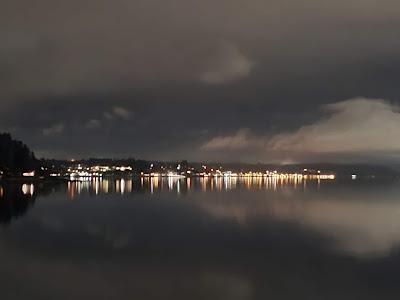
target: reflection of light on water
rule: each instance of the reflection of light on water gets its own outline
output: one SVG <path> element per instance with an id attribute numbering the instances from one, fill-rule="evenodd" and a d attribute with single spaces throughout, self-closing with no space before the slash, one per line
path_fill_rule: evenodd
<path id="1" fill-rule="evenodd" d="M 173 190 L 173 177 L 168 177 L 168 188 L 169 190 Z"/>
<path id="2" fill-rule="evenodd" d="M 0 186 L 0 197 L 3 197 L 4 195 L 4 190 L 2 186 Z"/>
<path id="3" fill-rule="evenodd" d="M 160 178 L 158 177 L 154 177 L 152 180 L 154 184 L 154 189 L 158 190 L 159 186 L 159 182 Z"/>
<path id="4" fill-rule="evenodd" d="M 218 191 L 222 190 L 221 189 L 221 187 L 219 185 L 219 179 L 218 177 L 214 177 L 213 181 L 214 179 L 214 188 Z"/>
<path id="5" fill-rule="evenodd" d="M 125 186 L 126 184 L 126 188 L 125 189 L 127 193 L 131 193 L 132 192 L 132 188 L 133 184 L 132 180 L 127 180 Z"/>
<path id="6" fill-rule="evenodd" d="M 125 190 L 126 186 L 125 179 L 121 179 L 121 184 L 120 182 L 121 189 L 121 193 L 122 195 L 125 194 Z"/>
<path id="7" fill-rule="evenodd" d="M 121 184 L 120 180 L 116 180 L 115 184 L 116 188 L 116 193 L 119 193 L 117 194 L 121 193 Z"/>
<path id="8" fill-rule="evenodd" d="M 216 179 L 212 177 L 183 179 L 172 178 L 154 178 L 138 179 L 134 182 L 130 179 L 121 180 L 119 184 L 120 192 L 126 195 L 132 191 L 132 185 L 137 191 L 149 193 L 162 189 L 163 183 L 165 189 L 184 195 L 190 192 L 192 199 L 203 199 L 207 201 L 193 201 L 193 205 L 197 206 L 216 218 L 228 218 L 233 219 L 244 226 L 249 226 L 257 218 L 289 223 L 311 232 L 316 232 L 322 236 L 332 238 L 332 244 L 338 249 L 354 255 L 385 255 L 400 243 L 400 203 L 392 199 L 378 198 L 371 200 L 372 196 L 364 194 L 357 194 L 359 190 L 355 189 L 349 195 L 339 189 L 340 193 L 324 188 L 327 183 L 322 180 L 317 180 L 301 178 L 272 178 L 268 177 L 259 179 L 222 177 Z M 98 181 L 90 181 L 92 185 L 100 184 L 100 194 L 104 188 L 110 181 L 112 193 L 114 180 L 103 179 Z M 71 182 L 68 185 L 70 195 L 75 195 L 79 183 Z M 199 191 L 220 190 L 222 183 L 222 189 L 218 195 L 204 194 Z M 263 193 L 259 193 L 260 189 L 268 190 L 268 197 L 264 197 Z M 25 194 L 30 189 L 30 185 L 24 185 Z M 307 186 L 307 193 L 303 194 L 303 186 Z M 7 192 L 0 187 L 0 193 Z M 359 201 L 352 201 L 355 195 Z M 223 193 L 231 195 L 219 197 Z M 231 193 L 237 189 L 240 193 Z"/>
<path id="9" fill-rule="evenodd" d="M 200 183 L 202 191 L 205 192 L 207 189 L 207 179 L 205 177 L 201 177 L 200 179 Z"/>
<path id="10" fill-rule="evenodd" d="M 180 180 L 178 178 L 177 183 L 177 194 L 180 194 L 181 190 L 180 184 Z"/>
<path id="11" fill-rule="evenodd" d="M 76 183 L 74 182 L 68 182 L 68 196 L 70 200 L 71 198 L 71 200 L 75 198 L 76 190 L 76 185 L 75 187 Z"/>
<path id="12" fill-rule="evenodd" d="M 99 191 L 100 183 L 98 178 L 96 178 L 95 181 L 95 194 L 98 195 L 99 193 Z"/>
<path id="13" fill-rule="evenodd" d="M 22 187 L 22 192 L 24 195 L 28 195 L 33 196 L 34 192 L 34 185 L 32 184 L 23 184 Z"/>
<path id="14" fill-rule="evenodd" d="M 251 185 L 251 179 L 252 178 L 248 177 L 246 178 L 245 179 L 246 188 L 249 189 L 250 189 Z"/>
<path id="15" fill-rule="evenodd" d="M 93 186 L 93 183 L 88 181 L 83 183 L 84 182 L 78 181 L 69 181 L 68 184 L 68 195 L 69 199 L 73 200 L 76 196 L 81 194 L 83 190 L 89 190 L 90 187 Z"/>
<path id="16" fill-rule="evenodd" d="M 78 195 L 81 194 L 83 188 L 82 183 L 81 181 L 77 181 L 76 185 L 77 187 L 77 191 Z"/>
<path id="17" fill-rule="evenodd" d="M 284 187 L 291 187 L 295 189 L 302 187 L 305 189 L 309 183 L 312 188 L 318 189 L 323 184 L 323 180 L 307 180 L 303 178 L 277 177 L 252 177 L 224 176 L 184 178 L 176 176 L 160 177 L 162 176 L 155 176 L 153 177 L 141 177 L 138 181 L 138 188 L 154 193 L 161 191 L 165 188 L 178 194 L 180 193 L 193 192 L 200 190 L 204 192 L 209 191 L 232 191 L 236 189 L 256 190 L 260 190 L 264 189 L 268 190 L 277 191 Z M 135 179 L 116 179 L 96 178 L 89 181 L 70 181 L 68 184 L 68 194 L 70 199 L 74 199 L 75 197 L 83 192 L 88 191 L 92 194 L 98 195 L 113 192 L 123 195 L 132 193 Z"/>
<path id="18" fill-rule="evenodd" d="M 107 180 L 103 180 L 101 186 L 102 193 L 108 194 L 109 192 L 109 181 Z"/>

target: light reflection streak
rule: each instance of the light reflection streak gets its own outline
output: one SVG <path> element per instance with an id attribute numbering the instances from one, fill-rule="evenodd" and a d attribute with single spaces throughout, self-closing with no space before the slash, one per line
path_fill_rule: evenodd
<path id="1" fill-rule="evenodd" d="M 116 180 L 115 184 L 116 188 L 116 193 L 119 194 L 121 193 L 121 184 L 120 180 Z"/>
<path id="2" fill-rule="evenodd" d="M 34 191 L 35 189 L 33 184 L 23 184 L 21 190 L 22 188 L 22 193 L 25 195 L 33 196 L 34 195 Z"/>
<path id="3" fill-rule="evenodd" d="M 121 179 L 120 181 L 121 193 L 120 191 L 121 195 L 122 195 L 126 194 L 125 193 L 126 184 L 125 179 Z"/>
<path id="4" fill-rule="evenodd" d="M 99 190 L 100 184 L 98 178 L 96 178 L 95 181 L 95 194 L 98 195 L 99 194 Z"/>
<path id="5" fill-rule="evenodd" d="M 102 185 L 101 183 L 102 191 L 103 193 L 108 194 L 109 192 L 109 181 L 107 180 L 102 180 Z"/>
<path id="6" fill-rule="evenodd" d="M 74 182 L 68 182 L 68 198 L 72 200 L 75 198 L 76 192 L 76 186 L 75 188 L 76 183 Z"/>
<path id="7" fill-rule="evenodd" d="M 126 186 L 125 190 L 126 190 L 127 193 L 131 193 L 132 192 L 133 182 L 132 180 L 127 180 L 125 184 Z"/>
<path id="8" fill-rule="evenodd" d="M 239 225 L 247 226 L 257 217 L 266 217 L 297 224 L 305 228 L 310 228 L 318 232 L 333 238 L 338 249 L 359 256 L 382 256 L 390 254 L 393 248 L 398 246 L 400 239 L 400 224 L 399 220 L 400 206 L 397 200 L 398 193 L 390 193 L 381 198 L 375 194 L 364 193 L 358 194 L 358 189 L 347 198 L 341 199 L 343 194 L 311 193 L 301 196 L 301 190 L 304 186 L 310 191 L 323 190 L 325 183 L 321 180 L 279 178 L 245 179 L 220 177 L 222 178 L 199 178 L 183 179 L 175 178 L 170 180 L 161 178 L 148 179 L 144 181 L 132 179 L 107 179 L 91 180 L 86 183 L 74 182 L 68 182 L 68 194 L 73 198 L 77 196 L 79 191 L 90 195 L 108 193 L 109 184 L 119 186 L 120 193 L 127 195 L 133 192 L 140 191 L 148 191 L 152 185 L 154 192 L 161 189 L 163 184 L 171 184 L 171 190 L 180 194 L 210 191 L 212 183 L 215 191 L 226 193 L 238 189 L 245 190 L 250 187 L 255 189 L 270 190 L 269 196 L 273 194 L 279 197 L 256 198 L 257 201 L 250 201 L 241 194 L 236 194 L 236 198 L 228 196 L 220 197 L 192 198 L 196 199 L 207 199 L 207 201 L 196 201 L 195 204 L 214 217 L 235 219 Z M 18 184 L 17 189 L 29 198 L 40 194 L 41 185 L 27 184 Z M 0 197 L 9 196 L 7 185 L 0 187 Z M 288 187 L 300 191 L 293 194 L 286 192 Z M 284 193 L 274 194 L 275 189 Z M 135 184 L 143 181 L 143 185 Z M 344 201 L 354 199 L 360 201 Z"/>
<path id="9" fill-rule="evenodd" d="M 309 185 L 319 190 L 322 184 L 322 180 L 315 179 L 279 177 L 231 177 L 225 176 L 192 178 L 168 177 L 157 177 L 149 177 L 134 179 L 113 179 L 99 178 L 88 181 L 72 181 L 68 182 L 68 195 L 71 200 L 77 196 L 87 191 L 94 195 L 108 194 L 113 191 L 118 194 L 126 195 L 139 190 L 148 191 L 153 194 L 164 189 L 164 185 L 170 191 L 176 192 L 177 194 L 200 191 L 205 192 L 224 191 L 229 192 L 237 189 L 254 190 L 266 190 L 277 191 L 283 187 L 289 187 L 297 190 L 299 189 L 306 190 Z M 30 192 L 29 187 L 25 187 L 24 191 L 29 194 Z M 138 182 L 137 186 L 134 182 Z"/>
<path id="10" fill-rule="evenodd" d="M 207 191 L 207 182 L 205 177 L 201 177 L 200 180 L 201 189 L 203 192 Z"/>
<path id="11" fill-rule="evenodd" d="M 152 181 L 154 185 L 154 189 L 158 190 L 159 188 L 159 182 L 160 178 L 159 177 L 155 177 L 153 181 L 152 179 Z"/>
<path id="12" fill-rule="evenodd" d="M 168 177 L 168 188 L 169 190 L 173 190 L 174 185 L 173 182 L 173 178 L 172 177 Z"/>
<path id="13" fill-rule="evenodd" d="M 178 179 L 176 184 L 177 188 L 177 194 L 180 194 L 181 192 L 180 180 Z"/>

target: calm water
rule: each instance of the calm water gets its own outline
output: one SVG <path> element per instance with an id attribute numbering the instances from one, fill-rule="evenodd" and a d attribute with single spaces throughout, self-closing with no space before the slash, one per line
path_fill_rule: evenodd
<path id="1" fill-rule="evenodd" d="M 256 179 L 226 180 L 220 179 L 148 180 L 106 180 L 80 183 L 34 184 L 0 183 L 0 283 L 2 299 L 266 299 L 400 299 L 400 181 L 324 181 L 292 182 Z"/>

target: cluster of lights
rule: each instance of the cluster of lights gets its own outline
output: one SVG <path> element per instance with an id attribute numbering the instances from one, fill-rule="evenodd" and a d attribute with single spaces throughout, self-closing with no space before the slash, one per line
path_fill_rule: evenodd
<path id="1" fill-rule="evenodd" d="M 265 173 L 261 172 L 241 172 L 237 173 L 230 171 L 222 171 L 218 169 L 216 170 L 211 169 L 212 172 L 205 172 L 195 173 L 188 171 L 182 174 L 176 172 L 158 173 L 141 173 L 141 177 L 180 177 L 180 178 L 193 176 L 196 177 L 247 177 L 245 178 L 254 177 L 269 177 L 276 178 L 299 179 L 322 179 L 331 180 L 335 179 L 335 174 L 322 174 L 319 170 L 317 174 L 284 173 L 279 173 L 276 171 L 266 171 Z"/>
<path id="2" fill-rule="evenodd" d="M 165 177 L 184 178 L 187 176 L 175 172 L 169 171 L 171 172 L 163 173 L 154 172 L 150 173 L 146 173 L 142 172 L 141 175 L 141 177 Z M 188 171 L 189 173 L 186 174 L 190 174 L 190 172 L 191 171 Z"/>
<path id="3" fill-rule="evenodd" d="M 335 174 L 324 174 L 319 170 L 316 171 L 312 170 L 304 169 L 302 173 L 282 173 L 275 170 L 274 171 L 256 172 L 251 171 L 247 172 L 236 172 L 229 170 L 226 171 L 221 168 L 223 167 L 209 168 L 204 164 L 198 172 L 193 168 L 188 168 L 178 163 L 175 168 L 166 168 L 161 165 L 161 170 L 155 170 L 152 163 L 149 171 L 140 173 L 140 177 L 160 177 L 177 178 L 200 177 L 205 177 L 242 178 L 240 177 L 249 178 L 262 178 L 266 177 L 286 179 L 318 179 L 331 180 L 335 179 Z M 71 180 L 79 180 L 83 181 L 92 179 L 93 178 L 102 178 L 105 173 L 116 171 L 119 172 L 132 172 L 133 168 L 130 166 L 102 166 L 100 165 L 88 167 L 80 165 L 73 167 L 69 167 L 65 172 L 49 174 L 52 177 L 67 177 Z"/>
<path id="4" fill-rule="evenodd" d="M 132 167 L 128 166 L 122 166 L 120 167 L 115 167 L 115 170 L 123 172 L 127 171 L 131 171 L 133 170 Z"/>
<path id="5" fill-rule="evenodd" d="M 205 173 L 199 174 L 205 177 L 221 177 L 219 176 L 228 177 L 269 177 L 276 178 L 299 179 L 335 179 L 335 174 L 310 174 L 288 173 L 278 173 L 277 171 L 271 172 L 267 171 L 266 173 L 258 172 L 246 172 L 234 173 L 230 171 L 226 172 L 217 172 L 213 174 L 211 173 Z"/>
<path id="6" fill-rule="evenodd" d="M 111 166 L 113 167 L 105 166 L 98 166 L 84 167 L 80 164 L 76 167 L 68 167 L 66 174 L 62 175 L 61 173 L 53 173 L 49 175 L 52 177 L 60 177 L 65 176 L 70 178 L 70 180 L 80 180 L 82 181 L 89 180 L 92 178 L 99 178 L 103 177 L 104 173 L 113 171 L 126 172 L 134 170 L 129 166 Z"/>

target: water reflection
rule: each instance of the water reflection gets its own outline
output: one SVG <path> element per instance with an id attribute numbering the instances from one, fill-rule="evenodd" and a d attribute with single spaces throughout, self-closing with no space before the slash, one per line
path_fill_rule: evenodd
<path id="1" fill-rule="evenodd" d="M 57 184 L 9 183 L 0 185 L 0 223 L 9 223 L 14 219 L 24 215 L 32 207 L 38 195 L 54 194 L 55 187 L 66 187 L 66 194 L 70 200 L 78 200 L 86 195 L 90 197 L 101 197 L 102 195 L 128 197 L 143 193 L 159 197 L 167 195 L 188 197 L 195 200 L 192 205 L 216 219 L 227 220 L 245 227 L 257 220 L 271 220 L 294 224 L 301 228 L 319 233 L 335 241 L 332 248 L 359 256 L 384 256 L 400 244 L 400 203 L 397 199 L 397 191 L 390 193 L 391 189 L 380 189 L 377 183 L 375 188 L 368 183 L 357 188 L 355 184 L 343 185 L 331 181 L 327 182 L 299 180 L 289 180 L 282 178 L 223 178 L 225 177 L 187 179 L 154 177 L 137 179 L 127 178 L 94 179 L 90 181 L 73 181 Z M 398 187 L 393 183 L 390 188 Z M 222 191 L 226 196 L 220 195 Z"/>
<path id="2" fill-rule="evenodd" d="M 229 219 L 245 227 L 253 221 L 267 218 L 283 222 L 296 223 L 300 227 L 320 233 L 336 241 L 334 248 L 357 255 L 384 255 L 400 242 L 400 204 L 397 200 L 397 194 L 390 194 L 385 191 L 385 199 L 380 198 L 369 191 L 366 187 L 346 189 L 336 182 L 323 182 L 316 180 L 290 180 L 283 178 L 226 178 L 222 177 L 189 179 L 153 177 L 155 178 L 125 179 L 96 179 L 92 181 L 68 183 L 68 195 L 71 200 L 86 194 L 91 196 L 112 195 L 119 195 L 127 197 L 139 193 L 148 193 L 155 196 L 167 192 L 177 196 L 186 195 L 194 199 L 202 199 L 193 204 L 216 219 Z M 213 202 L 214 194 L 220 192 L 230 192 L 221 200 Z M 34 191 L 34 187 L 24 185 L 23 194 L 29 194 Z M 267 193 L 263 197 L 253 193 L 263 191 Z M 249 202 L 252 197 L 256 199 Z M 203 195 L 198 193 L 208 193 Z"/>
<path id="3" fill-rule="evenodd" d="M 24 215 L 34 204 L 36 197 L 33 184 L 9 184 L 5 185 L 0 185 L 0 224 L 9 224 L 12 220 L 20 217 Z"/>
<path id="4" fill-rule="evenodd" d="M 32 196 L 34 195 L 35 187 L 34 189 L 34 184 L 32 183 L 28 184 L 23 184 L 21 189 L 23 194 L 26 195 Z"/>
<path id="5" fill-rule="evenodd" d="M 230 191 L 238 189 L 255 190 L 271 190 L 275 191 L 281 188 L 306 189 L 307 185 L 307 180 L 299 178 L 259 177 L 224 177 L 219 177 L 182 178 L 174 177 L 143 177 L 139 179 L 125 178 L 95 178 L 85 181 L 72 181 L 68 182 L 68 194 L 70 199 L 74 199 L 78 195 L 87 192 L 92 195 L 109 194 L 119 194 L 123 195 L 138 191 L 149 192 L 152 194 L 168 190 L 177 194 L 188 193 L 193 189 L 205 192 L 212 191 L 218 192 L 223 191 Z M 320 180 L 308 180 L 310 186 L 319 188 Z M 26 187 L 27 191 L 30 189 Z"/>
<path id="6" fill-rule="evenodd" d="M 14 220 L 25 215 L 35 204 L 38 196 L 46 196 L 51 195 L 60 190 L 64 186 L 64 182 L 40 182 L 36 183 L 30 182 L 25 183 L 17 182 L 0 182 L 0 223 L 5 224 L 9 224 Z"/>
<path id="7" fill-rule="evenodd" d="M 399 299 L 400 289 L 396 280 L 400 274 L 400 202 L 398 198 L 400 187 L 399 182 L 384 182 L 294 181 L 242 178 L 205 178 L 189 179 L 163 178 L 107 179 L 82 182 L 62 182 L 55 186 L 43 183 L 0 184 L 0 220 L 9 224 L 0 228 L 1 265 L 0 280 L 7 299 L 118 299 L 122 298 L 161 299 Z M 21 282 L 29 282 L 16 292 L 15 287 Z"/>

